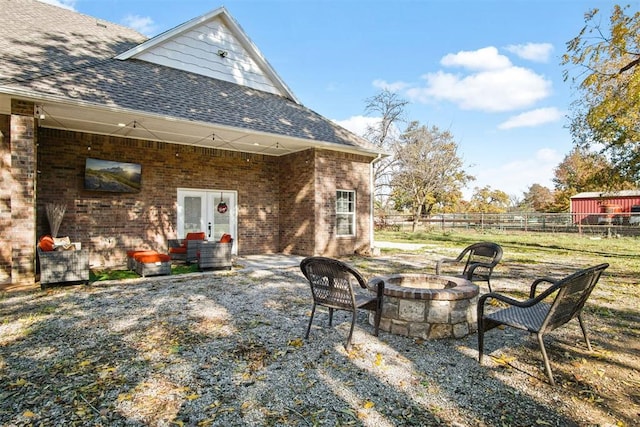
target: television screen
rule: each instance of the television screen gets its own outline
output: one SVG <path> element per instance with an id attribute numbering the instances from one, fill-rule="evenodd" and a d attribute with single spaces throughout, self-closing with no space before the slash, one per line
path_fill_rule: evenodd
<path id="1" fill-rule="evenodd" d="M 129 163 L 87 158 L 85 166 L 85 173 L 84 186 L 86 190 L 113 192 L 139 192 L 141 188 L 141 164 Z"/>

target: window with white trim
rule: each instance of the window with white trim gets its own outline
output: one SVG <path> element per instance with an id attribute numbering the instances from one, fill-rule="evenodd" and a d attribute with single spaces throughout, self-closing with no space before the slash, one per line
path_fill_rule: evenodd
<path id="1" fill-rule="evenodd" d="M 336 193 L 336 234 L 339 236 L 351 236 L 355 235 L 355 191 L 339 190 Z"/>

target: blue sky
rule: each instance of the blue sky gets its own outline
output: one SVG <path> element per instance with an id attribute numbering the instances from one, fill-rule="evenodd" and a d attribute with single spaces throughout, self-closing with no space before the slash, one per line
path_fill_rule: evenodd
<path id="1" fill-rule="evenodd" d="M 566 118 L 571 101 L 578 95 L 569 83 L 563 81 L 560 61 L 567 41 L 576 36 L 584 24 L 584 13 L 593 8 L 600 8 L 607 19 L 614 4 L 630 4 L 633 12 L 639 10 L 639 0 L 621 2 L 572 0 L 388 0 L 286 0 L 227 0 L 222 2 L 198 0 L 49 0 L 85 14 L 132 27 L 150 37 L 224 5 L 260 50 L 280 76 L 304 105 L 358 133 L 375 118 L 364 116 L 366 99 L 375 95 L 383 88 L 391 89 L 408 101 L 407 118 L 451 132 L 459 147 L 458 153 L 475 179 L 464 193 L 468 198 L 474 187 L 489 186 L 520 198 L 534 182 L 552 188 L 553 170 L 573 147 Z"/>

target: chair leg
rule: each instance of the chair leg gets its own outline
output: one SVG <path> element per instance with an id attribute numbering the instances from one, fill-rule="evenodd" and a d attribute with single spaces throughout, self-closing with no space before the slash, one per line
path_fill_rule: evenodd
<path id="1" fill-rule="evenodd" d="M 333 308 L 329 308 L 329 326 L 332 326 L 332 323 L 334 310 Z"/>
<path id="2" fill-rule="evenodd" d="M 305 337 L 305 339 L 308 339 L 312 323 L 316 308 L 316 304 L 314 302 L 312 309 L 311 315 L 310 318 L 306 332 Z"/>
<path id="3" fill-rule="evenodd" d="M 479 364 L 482 364 L 483 357 L 484 341 L 484 332 L 483 325 L 479 322 L 477 330 L 478 338 L 478 360 Z"/>
<path id="4" fill-rule="evenodd" d="M 374 324 L 375 322 L 374 336 L 378 337 L 379 333 L 379 327 L 381 319 L 382 310 L 381 301 L 380 301 L 375 313 L 375 319 Z"/>
<path id="5" fill-rule="evenodd" d="M 589 340 L 584 322 L 583 321 L 581 313 L 577 315 L 579 322 L 579 323 L 582 330 L 585 341 L 586 344 L 589 351 L 592 351 L 592 347 Z"/>
<path id="6" fill-rule="evenodd" d="M 347 342 L 345 347 L 348 351 L 349 350 L 351 343 L 352 335 L 353 333 L 356 320 L 356 315 L 357 313 L 355 309 L 353 312 L 352 319 L 352 321 L 349 334 L 347 340 Z"/>
<path id="7" fill-rule="evenodd" d="M 546 372 L 550 382 L 552 386 L 555 385 L 552 372 L 546 351 L 543 340 L 543 335 L 539 333 L 537 333 L 537 337 L 540 348 L 543 356 Z"/>
<path id="8" fill-rule="evenodd" d="M 491 283 L 490 285 L 490 280 L 488 277 L 487 281 L 489 292 L 492 292 Z"/>

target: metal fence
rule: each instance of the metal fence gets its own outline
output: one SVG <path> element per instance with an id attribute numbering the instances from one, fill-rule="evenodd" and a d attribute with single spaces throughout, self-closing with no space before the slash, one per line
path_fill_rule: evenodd
<path id="1" fill-rule="evenodd" d="M 481 231 L 496 230 L 500 231 L 549 232 L 580 233 L 598 235 L 613 235 L 636 236 L 640 235 L 640 213 L 609 214 L 599 213 L 583 213 L 579 214 L 563 213 L 535 213 L 508 213 L 500 214 L 476 213 L 442 214 L 422 217 L 418 219 L 417 231 L 473 229 Z M 376 229 L 412 232 L 414 216 L 405 214 L 391 214 L 376 216 Z"/>

